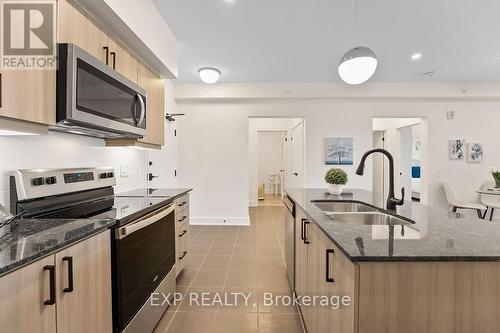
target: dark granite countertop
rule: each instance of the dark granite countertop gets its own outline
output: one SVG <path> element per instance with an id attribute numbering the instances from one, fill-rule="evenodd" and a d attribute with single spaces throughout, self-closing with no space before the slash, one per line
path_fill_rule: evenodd
<path id="1" fill-rule="evenodd" d="M 52 219 L 20 219 L 0 228 L 0 276 L 15 270 L 36 260 L 40 259 L 89 236 L 102 232 L 115 224 L 117 220 L 111 219 L 78 219 L 74 220 Z"/>
<path id="2" fill-rule="evenodd" d="M 456 213 L 452 213 L 440 208 L 428 206 L 408 201 L 397 209 L 397 215 L 413 220 L 415 224 L 405 225 L 403 229 L 398 224 L 392 229 L 385 225 L 371 225 L 349 224 L 330 218 L 310 201 L 317 200 L 351 200 L 363 202 L 375 206 L 378 198 L 371 192 L 363 190 L 345 190 L 341 196 L 330 195 L 326 189 L 288 189 L 287 193 L 308 216 L 339 248 L 352 262 L 417 261 L 500 261 L 500 223 L 486 221 Z"/>

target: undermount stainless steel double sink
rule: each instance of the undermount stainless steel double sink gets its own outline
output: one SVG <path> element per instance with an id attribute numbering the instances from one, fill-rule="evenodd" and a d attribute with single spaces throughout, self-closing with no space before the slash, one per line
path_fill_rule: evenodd
<path id="1" fill-rule="evenodd" d="M 337 222 L 341 222 L 353 224 L 370 225 L 404 225 L 413 224 L 414 222 L 410 220 L 403 219 L 394 215 L 389 214 L 364 203 L 352 201 L 311 201 L 315 205 L 331 218 Z"/>

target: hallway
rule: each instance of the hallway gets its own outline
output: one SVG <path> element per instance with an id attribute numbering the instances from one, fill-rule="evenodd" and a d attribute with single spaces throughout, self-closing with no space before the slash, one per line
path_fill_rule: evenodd
<path id="1" fill-rule="evenodd" d="M 251 226 L 245 227 L 209 227 L 191 226 L 190 257 L 187 267 L 177 281 L 178 291 L 186 295 L 181 303 L 170 307 L 158 325 L 155 332 L 180 333 L 200 332 L 215 333 L 231 332 L 248 333 L 252 332 L 273 333 L 302 333 L 302 328 L 296 308 L 291 305 L 267 305 L 264 300 L 265 293 L 273 293 L 273 295 L 292 295 L 287 277 L 283 255 L 284 247 L 284 215 L 285 211 L 283 206 L 262 206 L 250 209 Z M 205 306 L 190 301 L 192 294 L 208 293 L 212 297 L 219 293 L 223 298 L 225 293 L 243 293 L 248 299 L 247 303 L 244 296 L 240 295 L 237 302 L 223 305 Z"/>

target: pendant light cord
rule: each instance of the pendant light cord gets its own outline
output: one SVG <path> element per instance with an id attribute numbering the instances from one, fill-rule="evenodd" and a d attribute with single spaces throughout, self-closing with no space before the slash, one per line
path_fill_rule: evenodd
<path id="1" fill-rule="evenodd" d="M 358 30 L 358 0 L 355 0 L 355 27 L 357 33 Z"/>

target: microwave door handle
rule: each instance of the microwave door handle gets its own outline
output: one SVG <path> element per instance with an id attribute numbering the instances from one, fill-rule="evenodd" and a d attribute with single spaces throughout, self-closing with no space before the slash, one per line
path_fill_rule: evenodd
<path id="1" fill-rule="evenodd" d="M 137 123 L 138 128 L 140 126 L 141 126 L 144 121 L 145 115 L 145 106 L 144 101 L 141 95 L 139 94 L 137 94 L 138 99 L 141 107 L 141 112 L 140 117 Z"/>

